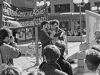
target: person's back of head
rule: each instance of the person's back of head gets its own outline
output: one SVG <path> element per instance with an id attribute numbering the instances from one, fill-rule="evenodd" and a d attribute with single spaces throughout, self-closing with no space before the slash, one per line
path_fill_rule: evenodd
<path id="1" fill-rule="evenodd" d="M 21 75 L 21 71 L 18 67 L 10 66 L 8 67 L 2 71 L 0 75 Z"/>
<path id="2" fill-rule="evenodd" d="M 59 49 L 60 51 L 62 56 L 63 56 L 65 51 L 66 45 L 67 44 L 63 41 L 58 40 L 58 42 L 57 40 L 55 44 Z"/>
<path id="3" fill-rule="evenodd" d="M 85 61 L 88 68 L 90 70 L 95 72 L 97 69 L 100 63 L 100 53 L 98 51 L 91 49 L 90 49 L 86 51 L 86 56 Z"/>
<path id="4" fill-rule="evenodd" d="M 3 41 L 7 36 L 8 38 L 11 33 L 10 29 L 6 27 L 2 27 L 1 29 L 0 27 L 0 41 Z"/>
<path id="5" fill-rule="evenodd" d="M 60 52 L 58 48 L 54 45 L 46 45 L 48 46 L 44 47 L 43 52 L 44 56 L 45 56 L 47 61 L 55 61 L 53 62 L 57 61 L 57 60 L 60 56 Z"/>

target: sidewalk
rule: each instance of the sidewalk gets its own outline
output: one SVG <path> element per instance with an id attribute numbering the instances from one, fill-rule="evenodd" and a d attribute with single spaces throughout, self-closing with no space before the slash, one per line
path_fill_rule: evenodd
<path id="1" fill-rule="evenodd" d="M 27 60 L 25 56 L 21 56 L 20 58 L 16 58 L 16 59 L 14 59 L 15 66 L 18 66 L 21 67 L 23 71 L 24 70 L 22 73 L 22 75 L 27 75 L 29 72 L 36 70 L 38 66 L 34 66 L 35 65 L 35 62 L 34 61 L 35 61 L 35 58 L 30 59 L 33 61 L 33 63 Z M 68 57 L 79 51 L 79 45 L 80 45 L 80 42 L 70 42 L 68 43 L 68 47 L 69 49 L 68 49 L 69 54 L 68 54 Z M 23 44 L 23 45 L 19 45 L 19 48 L 20 48 L 21 52 L 24 53 L 27 50 L 27 45 L 29 45 L 31 43 Z M 74 69 L 77 66 L 77 64 L 72 64 L 72 66 Z M 28 69 L 29 67 L 30 69 Z M 33 66 L 33 67 L 32 67 Z M 30 67 L 31 67 L 31 68 Z M 28 69 L 28 70 L 27 69 Z"/>

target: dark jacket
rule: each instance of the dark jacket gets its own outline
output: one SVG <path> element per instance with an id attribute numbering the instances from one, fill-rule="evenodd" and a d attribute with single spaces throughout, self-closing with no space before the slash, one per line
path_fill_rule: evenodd
<path id="1" fill-rule="evenodd" d="M 45 73 L 45 75 L 67 75 L 67 74 L 61 71 L 61 69 L 57 63 L 53 62 L 48 62 L 46 63 L 39 69 Z"/>
<path id="2" fill-rule="evenodd" d="M 47 32 L 46 32 L 42 30 L 40 31 L 39 32 L 39 39 L 42 44 L 42 48 L 46 47 L 45 46 L 50 44 L 52 39 L 50 37 Z"/>
<path id="3" fill-rule="evenodd" d="M 58 60 L 57 62 L 60 66 L 63 72 L 67 73 L 69 75 L 74 75 L 73 72 L 73 70 L 69 62 L 66 61 L 62 55 Z"/>

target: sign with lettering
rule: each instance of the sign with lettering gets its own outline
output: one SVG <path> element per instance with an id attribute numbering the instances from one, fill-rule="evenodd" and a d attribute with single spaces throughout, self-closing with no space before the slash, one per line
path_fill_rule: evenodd
<path id="1" fill-rule="evenodd" d="M 37 9 L 26 9 L 26 12 L 25 9 L 18 8 L 16 7 L 17 8 L 13 7 L 15 8 L 9 6 L 8 7 L 6 3 L 6 7 L 3 8 L 3 15 L 7 16 L 4 18 L 7 19 L 5 18 L 10 19 L 6 17 L 8 16 L 9 17 L 15 18 L 22 26 L 29 26 L 36 25 L 40 25 L 41 22 L 47 20 L 47 4 L 44 5 L 40 7 L 37 7 Z M 19 10 L 18 11 L 18 9 L 19 9 Z"/>

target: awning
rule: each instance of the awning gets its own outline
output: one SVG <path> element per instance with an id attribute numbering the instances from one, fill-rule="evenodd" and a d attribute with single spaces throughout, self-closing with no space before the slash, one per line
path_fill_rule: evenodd
<path id="1" fill-rule="evenodd" d="M 61 21 L 72 20 L 79 20 L 80 18 L 80 13 L 60 13 L 58 14 L 49 14 L 48 16 L 48 20 L 51 20 L 56 19 L 60 21 L 63 20 Z M 82 13 L 82 20 L 85 20 L 85 13 Z"/>
<path id="2" fill-rule="evenodd" d="M 54 19 L 61 20 L 61 15 L 59 14 L 48 14 L 48 20 L 53 20 Z"/>

